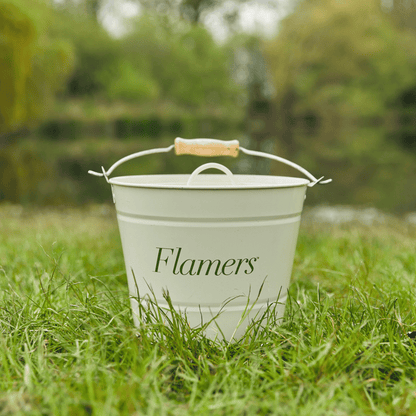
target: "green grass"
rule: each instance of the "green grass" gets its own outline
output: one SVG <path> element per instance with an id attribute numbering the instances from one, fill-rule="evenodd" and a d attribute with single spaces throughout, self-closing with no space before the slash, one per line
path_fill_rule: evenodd
<path id="1" fill-rule="evenodd" d="M 254 328 L 258 331 L 255 339 L 247 337 L 234 344 L 213 342 L 203 337 L 200 331 L 187 328 L 178 316 L 171 326 L 149 320 L 140 330 L 132 327 L 124 265 L 116 222 L 111 207 L 92 207 L 88 209 L 26 211 L 14 206 L 0 206 L 0 415 L 227 415 L 411 415 L 416 407 L 416 345 L 406 332 L 416 330 L 415 288 L 416 276 L 416 229 L 395 219 L 388 224 L 369 227 L 351 224 L 334 227 L 302 223 L 285 320 L 279 327 L 272 320 Z"/>

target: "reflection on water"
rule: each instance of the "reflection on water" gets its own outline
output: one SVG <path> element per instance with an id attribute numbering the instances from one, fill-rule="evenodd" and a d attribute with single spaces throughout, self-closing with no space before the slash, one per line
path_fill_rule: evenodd
<path id="1" fill-rule="evenodd" d="M 355 124 L 329 127 L 322 125 L 312 133 L 301 123 L 292 126 L 290 137 L 276 134 L 276 139 L 256 143 L 246 137 L 242 141 L 247 147 L 254 148 L 286 158 L 300 165 L 317 177 L 323 176 L 334 179 L 332 183 L 323 187 L 316 186 L 308 192 L 306 204 L 310 206 L 322 204 L 339 204 L 367 206 L 402 213 L 416 210 L 416 153 L 403 145 L 400 140 L 403 130 L 401 126 L 384 122 L 381 124 L 373 123 L 366 125 Z M 262 174 L 270 174 L 290 176 L 302 176 L 296 170 L 277 163 L 265 160 L 248 160 L 244 157 L 239 161 L 238 170 L 243 173 L 254 172 Z M 416 135 L 416 122 L 412 128 Z"/>
<path id="2" fill-rule="evenodd" d="M 300 123 L 292 126 L 290 137 L 278 133 L 263 135 L 261 141 L 255 140 L 256 135 L 237 131 L 212 136 L 218 139 L 226 140 L 239 139 L 241 146 L 283 157 L 301 166 L 317 177 L 323 176 L 334 179 L 332 183 L 325 186 L 315 186 L 307 191 L 306 206 L 329 205 L 356 205 L 401 213 L 416 211 L 416 153 L 408 148 L 404 148 L 398 140 L 400 129 L 377 125 L 361 126 L 353 125 L 330 129 L 322 126 L 312 134 Z M 120 158 L 137 151 L 166 146 L 173 143 L 174 135 L 146 138 L 141 137 L 119 138 L 97 137 L 55 140 L 38 137 L 29 137 L 1 150 L 0 155 L 0 169 L 3 173 L 0 183 L 0 199 L 18 203 L 59 204 L 81 204 L 89 202 L 110 202 L 111 198 L 107 183 L 87 174 L 88 169 L 99 170 L 102 165 L 107 168 Z M 130 162 L 117 169 L 114 175 L 191 173 L 198 166 L 209 161 L 191 156 L 177 156 L 173 154 L 153 155 Z M 246 155 L 241 152 L 237 158 L 215 158 L 215 162 L 223 164 L 236 174 L 267 174 L 302 177 L 300 173 L 292 168 L 271 160 Z"/>

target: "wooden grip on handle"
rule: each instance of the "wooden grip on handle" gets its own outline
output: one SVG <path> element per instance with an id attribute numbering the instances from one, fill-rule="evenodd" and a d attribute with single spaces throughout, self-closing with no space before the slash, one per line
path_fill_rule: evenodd
<path id="1" fill-rule="evenodd" d="M 185 154 L 192 155 L 209 157 L 214 156 L 226 156 L 237 157 L 239 150 L 239 140 L 225 141 L 210 139 L 183 139 L 179 137 L 175 139 L 175 151 L 176 155 L 181 155 Z"/>

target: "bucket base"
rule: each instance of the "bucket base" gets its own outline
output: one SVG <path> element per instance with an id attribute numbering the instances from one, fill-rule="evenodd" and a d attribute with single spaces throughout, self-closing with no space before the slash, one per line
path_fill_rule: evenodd
<path id="1" fill-rule="evenodd" d="M 252 321 L 257 321 L 263 319 L 265 323 L 267 319 L 266 311 L 274 315 L 272 320 L 282 320 L 285 309 L 286 296 L 275 302 L 267 304 L 254 304 L 242 306 L 225 306 L 221 308 L 174 306 L 175 311 L 182 314 L 186 314 L 186 318 L 191 328 L 196 328 L 209 323 L 204 331 L 204 335 L 211 340 L 224 340 L 228 341 L 237 340 L 243 337 Z M 131 304 L 134 324 L 138 329 L 141 325 L 139 307 L 139 303 L 136 298 L 131 298 Z M 158 307 L 168 312 L 170 307 L 165 304 L 158 304 Z"/>

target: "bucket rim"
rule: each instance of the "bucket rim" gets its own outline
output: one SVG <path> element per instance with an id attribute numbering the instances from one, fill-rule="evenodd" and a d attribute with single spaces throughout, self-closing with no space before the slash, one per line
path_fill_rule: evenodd
<path id="1" fill-rule="evenodd" d="M 115 177 L 108 180 L 111 185 L 133 188 L 160 189 L 183 190 L 251 190 L 291 188 L 305 187 L 312 182 L 304 178 L 268 175 L 257 175 L 235 174 L 233 177 L 237 183 L 235 184 L 229 184 L 225 175 L 213 174 L 206 174 L 198 176 L 204 181 L 201 183 L 194 183 L 191 187 L 186 184 L 190 176 L 189 174 L 154 174 L 152 175 L 130 175 Z M 209 183 L 213 181 L 217 183 Z"/>

